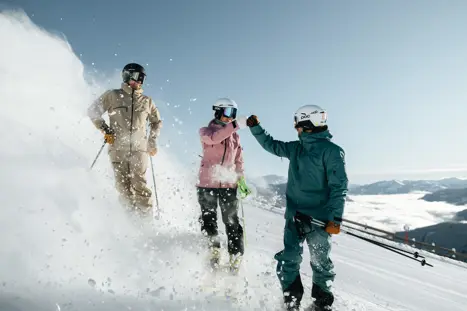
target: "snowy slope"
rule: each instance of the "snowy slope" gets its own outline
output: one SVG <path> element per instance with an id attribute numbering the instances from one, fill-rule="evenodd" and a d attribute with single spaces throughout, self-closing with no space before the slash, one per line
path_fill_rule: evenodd
<path id="1" fill-rule="evenodd" d="M 39 29 L 21 14 L 14 18 L 3 12 L 0 16 L 0 41 L 9 43 L 7 49 L 0 49 L 0 93 L 1 97 L 0 132 L 3 146 L 0 150 L 0 289 L 0 310 L 16 311 L 69 310 L 278 310 L 280 292 L 274 269 L 273 254 L 281 249 L 283 218 L 279 215 L 245 203 L 247 246 L 244 266 L 239 277 L 218 276 L 219 284 L 203 266 L 205 254 L 198 229 L 196 200 L 193 187 L 195 177 L 193 168 L 183 167 L 171 160 L 170 153 L 164 148 L 154 160 L 159 198 L 162 208 L 161 220 L 141 226 L 141 222 L 133 221 L 119 208 L 112 185 L 113 179 L 105 153 L 91 172 L 88 168 L 103 140 L 84 115 L 87 106 L 102 86 L 86 83 L 83 77 L 83 66 L 66 43 Z M 337 310 L 466 310 L 467 271 L 466 267 L 430 259 L 435 268 L 423 267 L 412 261 L 344 235 L 335 237 L 333 258 L 338 275 L 335 284 Z M 307 263 L 309 256 L 305 251 L 303 266 L 304 279 L 309 293 L 311 281 L 311 270 Z"/>

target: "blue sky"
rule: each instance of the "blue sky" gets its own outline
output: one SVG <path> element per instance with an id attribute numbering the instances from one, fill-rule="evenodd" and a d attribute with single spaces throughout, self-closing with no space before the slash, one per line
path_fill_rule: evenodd
<path id="1" fill-rule="evenodd" d="M 111 75 L 133 60 L 146 66 L 148 74 L 146 93 L 158 101 L 165 124 L 161 139 L 184 161 L 193 162 L 200 150 L 197 128 L 208 123 L 212 115 L 211 105 L 217 97 L 229 96 L 238 102 L 241 115 L 257 114 L 265 127 L 276 139 L 296 140 L 293 124 L 293 112 L 302 104 L 317 104 L 328 110 L 330 129 L 335 141 L 346 150 L 348 171 L 352 182 L 359 183 L 388 178 L 435 178 L 464 175 L 467 170 L 466 118 L 467 84 L 467 19 L 463 14 L 467 9 L 467 1 L 393 1 L 265 1 L 213 1 L 150 1 L 102 1 L 16 0 L 2 2 L 8 6 L 22 8 L 34 22 L 48 30 L 64 34 L 86 67 Z M 263 151 L 246 129 L 240 133 L 243 141 L 247 173 L 254 175 L 276 174 L 285 175 L 288 163 Z"/>

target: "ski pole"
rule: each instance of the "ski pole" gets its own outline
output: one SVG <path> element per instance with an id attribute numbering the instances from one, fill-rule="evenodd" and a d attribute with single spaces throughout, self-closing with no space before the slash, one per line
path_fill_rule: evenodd
<path id="1" fill-rule="evenodd" d="M 104 139 L 104 142 L 96 156 L 90 168 L 91 171 L 92 169 L 100 155 L 104 147 L 107 142 Z"/>
<path id="2" fill-rule="evenodd" d="M 244 247 L 246 248 L 247 243 L 246 234 L 246 229 L 245 220 L 243 204 L 242 200 L 240 198 L 240 204 L 242 215 L 243 230 L 244 242 Z"/>
<path id="3" fill-rule="evenodd" d="M 413 254 L 415 258 L 421 257 L 419 258 L 426 258 L 417 252 L 413 252 L 397 248 L 399 250 L 402 252 L 410 254 Z M 347 226 L 348 229 L 351 229 L 361 233 L 368 234 L 370 233 L 351 227 Z M 367 239 L 373 243 L 374 242 L 380 244 L 387 245 L 382 242 L 373 240 L 368 238 L 364 238 Z M 344 229 L 347 234 L 353 234 L 348 231 Z M 381 238 L 386 239 L 383 237 L 381 237 L 377 235 L 375 236 Z M 361 236 L 357 236 L 357 237 L 362 238 Z M 395 247 L 391 246 L 389 247 L 393 247 L 393 248 Z M 370 235 L 372 235 L 371 233 Z"/>
<path id="4" fill-rule="evenodd" d="M 156 206 L 155 217 L 156 219 L 160 219 L 160 212 L 158 198 L 156 185 L 155 176 L 153 165 L 152 157 L 150 155 L 151 172 L 152 170 L 153 183 L 155 195 L 156 201 Z"/>
<path id="5" fill-rule="evenodd" d="M 422 258 L 426 258 L 424 257 L 419 255 L 418 252 L 414 252 L 414 253 L 404 250 L 398 248 L 393 246 L 387 245 L 386 244 L 363 237 L 357 235 L 347 231 L 344 231 L 345 233 L 373 244 L 381 247 L 388 250 L 413 260 L 420 262 L 422 266 L 428 265 L 427 266 L 433 267 L 434 266 L 428 263 L 427 263 L 425 259 L 420 260 L 416 259 L 419 257 Z M 409 256 L 403 253 L 403 252 L 407 253 L 412 254 L 415 256 L 413 257 Z"/>
<path id="6" fill-rule="evenodd" d="M 383 243 L 366 238 L 352 233 L 347 230 L 343 229 L 342 231 L 351 236 L 358 238 L 375 245 L 396 253 L 400 255 L 416 261 L 420 262 L 422 266 L 428 265 L 427 266 L 433 267 L 433 265 L 427 263 L 425 259 L 419 260 L 417 259 L 418 257 L 423 258 L 425 257 L 419 255 L 417 251 L 413 253 L 408 251 L 403 250 L 393 246 L 387 245 Z M 312 219 L 311 223 L 317 225 L 321 227 L 325 227 L 325 223 L 321 221 L 313 219 Z M 403 252 L 413 254 L 415 258 L 412 257 L 402 253 Z"/>

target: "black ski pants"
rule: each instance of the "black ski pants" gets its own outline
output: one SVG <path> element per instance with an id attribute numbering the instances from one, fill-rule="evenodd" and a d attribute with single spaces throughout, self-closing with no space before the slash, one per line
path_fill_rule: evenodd
<path id="1" fill-rule="evenodd" d="M 218 235 L 217 214 L 217 208 L 219 203 L 223 223 L 224 223 L 228 240 L 228 250 L 229 254 L 233 254 L 244 253 L 243 233 L 243 229 L 239 222 L 238 211 L 238 207 L 239 203 L 237 197 L 237 188 L 205 188 L 197 187 L 198 201 L 201 208 L 201 215 L 199 219 L 201 226 L 201 231 L 211 238 L 211 240 L 216 240 Z M 213 246 L 220 247 L 219 243 Z"/>

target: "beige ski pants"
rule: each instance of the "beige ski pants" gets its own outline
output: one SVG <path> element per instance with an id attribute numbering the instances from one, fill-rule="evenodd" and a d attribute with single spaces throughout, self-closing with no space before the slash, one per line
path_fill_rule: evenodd
<path id="1" fill-rule="evenodd" d="M 135 210 L 144 214 L 151 212 L 153 203 L 152 196 L 152 191 L 147 187 L 146 172 L 148 167 L 149 157 L 148 152 L 131 152 L 131 153 L 123 151 L 110 151 L 109 154 L 111 162 L 113 167 L 115 179 L 115 185 L 120 197 L 120 202 L 125 206 L 133 210 Z"/>

